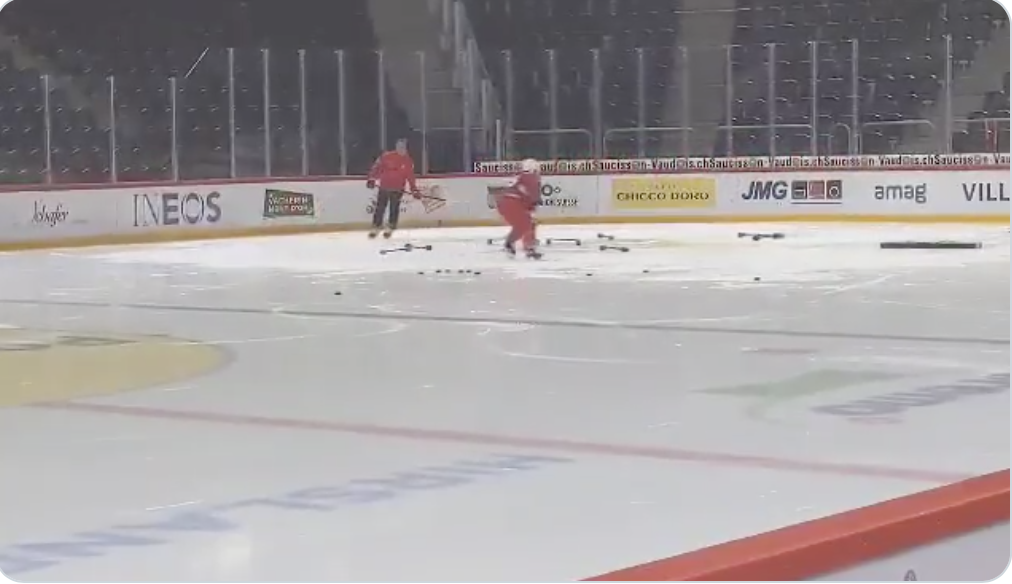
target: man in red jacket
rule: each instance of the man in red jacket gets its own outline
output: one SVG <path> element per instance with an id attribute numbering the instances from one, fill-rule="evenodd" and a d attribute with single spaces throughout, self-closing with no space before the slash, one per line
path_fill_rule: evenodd
<path id="1" fill-rule="evenodd" d="M 372 222 L 372 229 L 369 234 L 369 238 L 375 238 L 383 227 L 383 219 L 389 208 L 389 217 L 383 233 L 385 238 L 391 237 L 398 224 L 402 197 L 407 188 L 415 197 L 419 196 L 416 180 L 414 164 L 408 150 L 407 139 L 399 139 L 396 143 L 395 150 L 384 152 L 375 162 L 368 175 L 367 188 L 371 189 L 378 188 Z"/>

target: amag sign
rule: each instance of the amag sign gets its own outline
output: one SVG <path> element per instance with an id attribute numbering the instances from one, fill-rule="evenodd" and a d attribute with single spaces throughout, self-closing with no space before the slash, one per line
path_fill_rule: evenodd
<path id="1" fill-rule="evenodd" d="M 918 184 L 903 184 L 877 185 L 874 190 L 874 197 L 877 201 L 884 202 L 912 203 L 919 205 L 925 205 L 928 201 L 928 187 L 926 183 Z"/>

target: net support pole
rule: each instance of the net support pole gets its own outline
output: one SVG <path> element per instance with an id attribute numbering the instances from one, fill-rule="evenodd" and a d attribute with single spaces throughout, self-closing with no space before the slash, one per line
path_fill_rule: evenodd
<path id="1" fill-rule="evenodd" d="M 178 79 L 174 76 L 169 78 L 170 116 L 171 120 L 170 133 L 170 162 L 171 180 L 177 183 L 180 179 L 179 139 L 178 122 L 179 118 L 178 111 Z"/>
<path id="2" fill-rule="evenodd" d="M 262 49 L 261 53 L 262 61 L 263 89 L 263 126 L 264 154 L 263 158 L 264 166 L 264 176 L 269 177 L 273 175 L 272 119 L 271 112 L 272 102 L 270 76 L 270 49 Z"/>
<path id="3" fill-rule="evenodd" d="M 307 59 L 305 49 L 299 49 L 298 54 L 299 109 L 299 130 L 301 165 L 301 175 L 305 177 L 310 174 L 309 137 L 308 103 L 307 70 Z"/>
<path id="4" fill-rule="evenodd" d="M 344 50 L 336 50 L 335 54 L 337 62 L 338 92 L 338 124 L 337 133 L 338 137 L 339 165 L 339 172 L 341 176 L 345 176 L 349 173 L 347 134 L 347 96 L 348 94 L 346 84 L 346 59 Z"/>
<path id="5" fill-rule="evenodd" d="M 108 139 L 109 161 L 109 174 L 110 182 L 114 183 L 118 183 L 118 152 L 116 98 L 116 83 L 114 75 L 107 78 L 108 101 L 108 122 L 109 132 Z"/>
<path id="6" fill-rule="evenodd" d="M 54 180 L 52 137 L 51 85 L 51 77 L 47 74 L 41 75 L 41 85 L 43 104 L 43 138 L 44 160 L 43 172 L 45 184 L 52 184 Z"/>

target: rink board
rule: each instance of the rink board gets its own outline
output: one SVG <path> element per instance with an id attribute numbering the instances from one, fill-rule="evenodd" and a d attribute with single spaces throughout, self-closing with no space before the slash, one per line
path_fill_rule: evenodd
<path id="1" fill-rule="evenodd" d="M 799 166 L 795 169 L 696 170 L 700 165 L 681 164 L 683 170 L 600 174 L 591 173 L 545 174 L 538 218 L 544 224 L 763 222 L 1009 223 L 1009 170 L 1005 159 L 983 159 L 978 166 L 926 165 L 901 167 L 861 166 L 868 156 L 836 162 L 845 169 Z M 0 248 L 8 249 L 132 243 L 364 229 L 368 224 L 375 195 L 359 177 L 274 180 L 224 181 L 171 184 L 68 185 L 27 188 L 0 193 Z M 510 175 L 471 174 L 424 177 L 419 182 L 432 206 L 405 196 L 402 207 L 402 227 L 475 227 L 501 224 L 487 188 L 510 183 Z"/>

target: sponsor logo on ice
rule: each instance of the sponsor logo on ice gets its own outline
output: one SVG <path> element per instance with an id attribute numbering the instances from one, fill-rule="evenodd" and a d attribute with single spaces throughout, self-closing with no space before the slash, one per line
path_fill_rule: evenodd
<path id="1" fill-rule="evenodd" d="M 851 400 L 809 407 L 811 413 L 839 418 L 858 423 L 895 423 L 912 410 L 946 405 L 979 396 L 1003 394 L 1009 391 L 1009 372 L 992 374 L 973 379 L 966 379 L 887 392 Z M 803 373 L 787 379 L 700 390 L 701 394 L 741 399 L 746 402 L 745 412 L 751 419 L 764 420 L 773 415 L 776 409 L 798 400 L 806 400 L 832 393 L 874 384 L 895 387 L 907 376 L 899 373 L 870 370 L 843 370 L 825 369 Z"/>
<path id="2" fill-rule="evenodd" d="M 814 407 L 812 411 L 816 413 L 844 418 L 854 421 L 877 421 L 886 417 L 902 415 L 913 409 L 945 405 L 973 397 L 1007 393 L 1010 389 L 1010 376 L 1008 372 L 989 375 L 973 379 L 965 379 L 954 382 L 921 387 L 906 391 L 896 391 L 841 403 Z"/>
<path id="3" fill-rule="evenodd" d="M 84 530 L 60 536 L 10 543 L 0 547 L 0 568 L 7 577 L 17 577 L 67 564 L 163 546 L 182 545 L 199 545 L 201 541 L 232 533 L 247 533 L 252 521 L 263 521 L 264 516 L 276 520 L 292 520 L 285 517 L 297 513 L 299 524 L 324 525 L 341 520 L 339 513 L 352 513 L 364 507 L 395 508 L 382 505 L 395 505 L 404 499 L 476 486 L 481 483 L 508 480 L 519 475 L 548 471 L 556 467 L 573 463 L 573 459 L 546 455 L 502 453 L 415 468 L 398 469 L 381 474 L 363 476 L 340 482 L 318 484 L 271 495 L 226 502 L 200 503 L 180 508 L 167 507 L 131 521 L 120 520 L 117 524 Z"/>
<path id="4" fill-rule="evenodd" d="M 217 347 L 196 342 L 186 342 L 163 335 L 137 335 L 98 331 L 94 332 L 16 328 L 0 328 L 0 387 L 31 389 L 0 392 L 0 408 L 95 397 L 189 380 L 218 369 L 225 363 L 225 354 Z M 89 376 L 85 384 L 79 377 L 65 373 L 80 368 L 80 363 L 88 363 Z"/>
<path id="5" fill-rule="evenodd" d="M 134 227 L 214 225 L 221 221 L 223 213 L 220 202 L 221 194 L 215 191 L 205 194 L 193 192 L 189 193 L 134 194 L 133 199 Z"/>
<path id="6" fill-rule="evenodd" d="M 616 209 L 629 210 L 672 209 L 705 209 L 717 207 L 717 184 L 715 178 L 677 178 L 651 177 L 649 178 L 617 178 L 612 181 L 612 196 L 613 204 Z"/>

